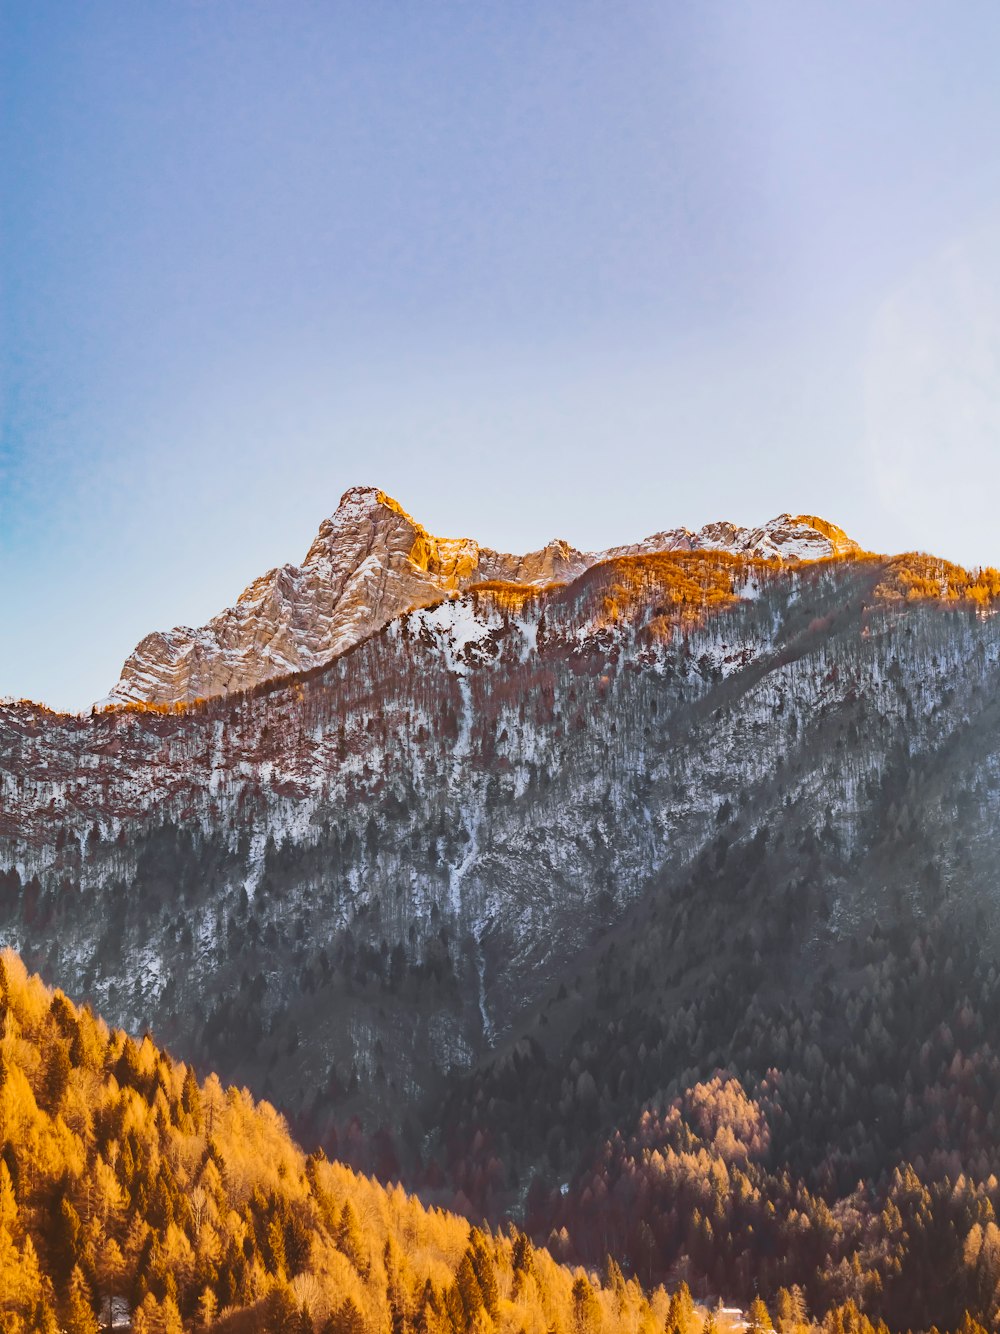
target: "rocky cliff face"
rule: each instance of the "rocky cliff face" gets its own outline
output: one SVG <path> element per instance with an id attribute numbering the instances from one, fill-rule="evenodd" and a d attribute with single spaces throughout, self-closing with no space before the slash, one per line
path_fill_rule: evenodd
<path id="1" fill-rule="evenodd" d="M 406 610 L 425 605 L 480 580 L 510 580 L 535 586 L 572 578 L 586 567 L 586 558 L 560 542 L 520 558 L 486 550 L 470 539 L 440 539 L 431 535 L 386 494 L 374 488 L 356 487 L 345 493 L 334 516 L 324 521 L 301 566 L 286 565 L 257 578 L 233 605 L 198 629 L 181 627 L 147 636 L 127 659 L 120 679 L 109 694 L 109 702 L 173 703 L 243 689 L 324 663 Z"/>
<path id="2" fill-rule="evenodd" d="M 146 636 L 130 655 L 106 702 L 171 704 L 254 687 L 262 682 L 321 665 L 407 610 L 429 604 L 483 581 L 504 581 L 539 588 L 554 582 L 568 582 L 601 560 L 628 554 L 705 550 L 791 561 L 845 554 L 858 548 L 840 529 L 810 516 L 781 516 L 759 529 L 743 529 L 727 523 L 710 524 L 695 534 L 684 528 L 659 533 L 638 544 L 602 553 L 583 553 L 558 540 L 523 557 L 494 552 L 469 539 L 440 539 L 429 534 L 384 492 L 366 486 L 347 490 L 334 516 L 324 521 L 301 566 L 286 565 L 257 578 L 232 606 L 198 629 L 180 627 Z"/>

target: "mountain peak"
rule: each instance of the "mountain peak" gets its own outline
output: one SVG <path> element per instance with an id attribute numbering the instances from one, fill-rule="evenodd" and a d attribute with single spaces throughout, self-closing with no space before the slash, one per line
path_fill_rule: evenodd
<path id="1" fill-rule="evenodd" d="M 837 526 L 815 516 L 782 513 L 757 528 L 741 527 L 727 520 L 710 522 L 697 531 L 682 527 L 658 532 L 637 543 L 613 548 L 596 556 L 594 560 L 632 555 L 677 551 L 726 551 L 742 557 L 775 560 L 787 563 L 841 556 L 860 550 L 859 545 Z"/>
<path id="2" fill-rule="evenodd" d="M 361 485 L 348 488 L 342 496 L 334 513 L 322 522 L 304 561 L 306 567 L 329 558 L 332 544 L 336 547 L 346 541 L 350 543 L 357 540 L 359 534 L 363 533 L 372 550 L 385 544 L 388 532 L 400 528 L 404 533 L 425 535 L 423 530 L 396 500 L 380 489 L 372 486 Z"/>
<path id="3" fill-rule="evenodd" d="M 343 518 L 349 520 L 358 515 L 370 512 L 382 506 L 398 514 L 410 518 L 398 502 L 381 489 L 368 485 L 351 486 L 343 493 L 332 519 Z"/>
<path id="4" fill-rule="evenodd" d="M 261 682 L 321 665 L 408 610 L 427 605 L 478 582 L 499 581 L 535 588 L 574 580 L 593 565 L 618 556 L 719 549 L 744 557 L 799 561 L 844 554 L 858 548 L 839 528 L 813 516 L 782 514 L 756 530 L 724 522 L 708 524 L 695 533 L 685 527 L 657 533 L 634 545 L 585 554 L 557 537 L 541 549 L 519 556 L 493 551 L 468 538 L 450 539 L 431 536 L 391 495 L 369 484 L 346 489 L 334 513 L 323 521 L 300 567 L 289 564 L 267 572 L 248 586 L 233 605 L 199 628 L 179 627 L 147 636 L 131 654 L 107 702 L 169 704 L 252 687 Z"/>
<path id="5" fill-rule="evenodd" d="M 761 549 L 761 554 L 773 555 L 784 560 L 806 560 L 851 554 L 860 550 L 859 544 L 854 541 L 839 527 L 815 515 L 783 513 L 770 520 L 760 529 L 750 531 L 749 540 Z"/>

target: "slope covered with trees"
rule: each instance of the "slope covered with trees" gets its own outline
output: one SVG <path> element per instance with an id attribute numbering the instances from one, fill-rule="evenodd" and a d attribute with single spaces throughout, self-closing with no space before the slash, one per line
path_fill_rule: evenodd
<path id="1" fill-rule="evenodd" d="M 684 1278 L 714 1271 L 723 1288 L 741 1273 L 772 1288 L 772 1302 L 750 1299 L 745 1329 L 760 1334 L 773 1324 L 780 1334 L 877 1334 L 886 1285 L 909 1290 L 910 1328 L 927 1328 L 928 1293 L 939 1291 L 995 1318 L 1000 1262 L 1000 1234 L 995 1223 L 996 1179 L 927 1188 L 912 1169 L 894 1174 L 880 1215 L 862 1186 L 834 1211 L 788 1176 L 763 1165 L 781 1112 L 781 1085 L 763 1083 L 752 1099 L 733 1079 L 715 1078 L 643 1117 L 634 1134 L 607 1144 L 589 1179 L 550 1199 L 551 1245 L 564 1256 L 574 1249 L 564 1219 L 572 1222 L 581 1250 L 602 1254 L 600 1269 L 563 1264 L 512 1225 L 493 1233 L 316 1154 L 299 1151 L 274 1108 L 210 1077 L 202 1082 L 145 1037 L 139 1044 L 27 974 L 18 957 L 5 950 L 0 960 L 0 1321 L 7 1334 L 94 1334 L 107 1323 L 143 1334 L 181 1334 L 186 1330 L 280 1334 L 516 1334 L 714 1334 L 740 1325 L 737 1317 L 695 1306 Z M 651 1286 L 670 1246 L 685 1262 L 671 1265 L 672 1293 L 625 1278 L 608 1245 Z M 824 1267 L 822 1290 L 794 1283 L 808 1256 Z M 964 1334 L 984 1334 L 985 1327 L 966 1310 L 953 1326 Z M 809 1301 L 819 1298 L 826 1315 L 818 1324 L 809 1317 Z"/>
<path id="2" fill-rule="evenodd" d="M 134 1331 L 216 1330 L 346 1334 L 451 1334 L 458 1331 L 660 1331 L 673 1308 L 662 1290 L 648 1302 L 638 1285 L 613 1268 L 610 1281 L 560 1265 L 513 1228 L 493 1235 L 439 1209 L 426 1209 L 399 1187 L 385 1188 L 320 1155 L 306 1156 L 295 1146 L 275 1109 L 211 1077 L 202 1082 L 145 1037 L 139 1044 L 28 975 L 17 957 L 4 951 L 0 964 L 0 1321 L 7 1334 L 97 1334 L 99 1311 L 128 1310 Z"/>
<path id="3" fill-rule="evenodd" d="M 174 1334 L 204 1329 L 226 1334 L 502 1334 L 715 1334 L 740 1325 L 737 1317 L 695 1306 L 685 1281 L 647 1293 L 605 1251 L 599 1271 L 561 1263 L 513 1225 L 495 1233 L 459 1218 L 295 1146 L 275 1109 L 173 1060 L 146 1036 L 139 1044 L 27 974 L 18 957 L 6 950 L 0 959 L 0 1321 L 6 1334 L 96 1334 L 106 1323 L 141 1334 Z M 831 1298 L 820 1326 L 808 1318 L 807 1295 L 793 1283 L 776 1289 L 771 1306 L 753 1298 L 743 1327 L 756 1334 L 774 1326 L 782 1334 L 875 1334 L 886 1327 L 863 1313 L 879 1303 L 882 1275 L 903 1285 L 918 1258 L 942 1289 L 952 1289 L 959 1270 L 974 1307 L 995 1302 L 1000 1240 L 991 1205 L 999 1187 L 960 1180 L 950 1193 L 925 1189 L 912 1171 L 896 1173 L 880 1220 L 868 1218 L 860 1189 L 849 1218 L 760 1166 L 778 1093 L 764 1086 L 754 1101 L 732 1080 L 717 1079 L 643 1119 L 634 1136 L 608 1145 L 592 1183 L 564 1203 L 584 1239 L 593 1193 L 613 1196 L 622 1231 L 602 1236 L 652 1280 L 660 1237 L 687 1231 L 691 1272 L 717 1247 L 740 1245 L 770 1256 L 773 1279 L 793 1276 L 803 1249 L 818 1257 L 850 1228 L 883 1266 L 869 1271 L 843 1260 L 826 1278 Z M 984 1334 L 968 1311 L 954 1325 L 963 1334 Z M 571 1249 L 566 1228 L 552 1227 L 556 1250 Z M 655 1233 L 649 1203 L 660 1205 Z"/>
<path id="4" fill-rule="evenodd" d="M 953 1326 L 967 1309 L 990 1328 L 1000 1323 L 1000 1050 L 1000 983 L 991 926 L 984 910 L 969 918 L 945 881 L 954 871 L 915 877 L 904 899 L 871 897 L 864 916 L 840 880 L 841 912 L 849 903 L 853 921 L 836 923 L 827 867 L 764 835 L 743 849 L 702 862 L 668 902 L 652 895 L 632 924 L 590 956 L 573 981 L 541 1006 L 529 1030 L 475 1072 L 457 1079 L 445 1111 L 447 1180 L 479 1211 L 496 1212 L 524 1199 L 527 1225 L 539 1238 L 556 1234 L 560 1256 L 587 1260 L 611 1250 L 647 1282 L 685 1278 L 696 1292 L 724 1291 L 745 1302 L 757 1292 L 776 1304 L 782 1287 L 801 1289 L 808 1308 L 821 1313 L 851 1298 L 895 1329 Z M 928 776 L 914 773 L 879 855 L 919 873 L 927 848 L 906 813 Z M 878 884 L 874 865 L 853 867 L 862 884 Z"/>

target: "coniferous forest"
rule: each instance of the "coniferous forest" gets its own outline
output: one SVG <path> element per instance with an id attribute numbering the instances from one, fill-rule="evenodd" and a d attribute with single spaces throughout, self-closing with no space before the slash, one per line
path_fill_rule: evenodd
<path id="1" fill-rule="evenodd" d="M 29 975 L 9 950 L 0 959 L 0 1136 L 0 1302 L 5 1330 L 91 1332 L 130 1316 L 132 1330 L 403 1331 L 663 1331 L 684 1334 L 735 1326 L 742 1317 L 701 1294 L 737 1291 L 744 1299 L 747 1329 L 860 1333 L 887 1328 L 929 1329 L 928 1309 L 946 1315 L 940 1327 L 970 1334 L 993 1326 L 1000 1283 L 1000 1183 L 941 1172 L 942 1161 L 897 1167 L 880 1186 L 864 1181 L 835 1200 L 776 1162 L 794 1160 L 796 1122 L 809 1118 L 809 1083 L 786 1084 L 776 1071 L 748 1092 L 733 1076 L 717 1075 L 642 1116 L 635 1128 L 604 1143 L 590 1169 L 553 1195 L 529 1191 L 529 1228 L 479 1226 L 315 1153 L 302 1153 L 274 1108 L 170 1058 L 146 1036 L 138 1043 Z M 922 1051 L 925 1066 L 952 1054 L 924 1095 L 940 1106 L 939 1138 L 976 1123 L 979 1100 L 998 1070 L 982 1051 L 973 1060 L 943 1031 L 936 1052 Z M 587 1120 L 593 1080 L 579 1078 L 577 1116 L 556 1118 L 556 1127 Z M 812 1087 L 832 1095 L 833 1080 L 817 1067 Z M 835 1072 L 850 1092 L 858 1087 L 848 1067 Z M 907 1102 L 895 1110 L 886 1098 L 884 1111 L 913 1119 Z M 966 1003 L 963 1024 L 973 1030 L 979 1021 Z M 546 1248 L 530 1239 L 548 1230 Z"/>
<path id="2" fill-rule="evenodd" d="M 361 1334 L 365 1331 L 550 1330 L 659 1330 L 671 1319 L 695 1329 L 694 1307 L 686 1292 L 647 1294 L 614 1265 L 599 1273 L 560 1265 L 513 1227 L 494 1233 L 441 1210 L 425 1208 L 398 1186 L 384 1186 L 295 1146 L 275 1109 L 211 1077 L 203 1082 L 146 1038 L 138 1043 L 27 974 L 17 957 L 7 951 L 0 960 L 0 1139 L 0 1313 L 8 1334 L 94 1334 L 119 1313 L 138 1334 L 176 1334 L 185 1329 Z"/>

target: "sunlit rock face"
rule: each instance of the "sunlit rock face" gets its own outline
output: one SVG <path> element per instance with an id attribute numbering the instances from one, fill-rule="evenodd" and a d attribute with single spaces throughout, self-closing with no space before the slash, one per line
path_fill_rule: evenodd
<path id="1" fill-rule="evenodd" d="M 538 585 L 573 577 L 586 567 L 586 558 L 560 542 L 520 558 L 486 550 L 470 539 L 440 539 L 429 534 L 384 492 L 366 486 L 347 490 L 333 516 L 323 522 L 301 566 L 284 565 L 256 579 L 235 603 L 198 629 L 180 627 L 146 636 L 129 657 L 108 701 L 170 704 L 252 687 L 270 679 L 315 667 L 355 644 L 405 610 L 426 605 L 478 581 L 500 579 Z"/>
<path id="2" fill-rule="evenodd" d="M 559 539 L 524 556 L 494 552 L 471 539 L 445 539 L 432 536 L 385 493 L 373 487 L 353 487 L 345 493 L 334 515 L 323 522 L 301 566 L 284 565 L 256 579 L 233 605 L 199 628 L 180 627 L 146 636 L 129 656 L 107 702 L 167 705 L 244 689 L 325 663 L 405 611 L 428 605 L 482 581 L 502 581 L 534 588 L 571 581 L 593 565 L 614 556 L 677 551 L 718 551 L 790 562 L 845 554 L 858 548 L 841 530 L 815 517 L 782 515 L 758 529 L 739 528 L 727 522 L 713 523 L 694 533 L 684 528 L 660 532 L 638 543 L 604 552 L 582 553 Z"/>

